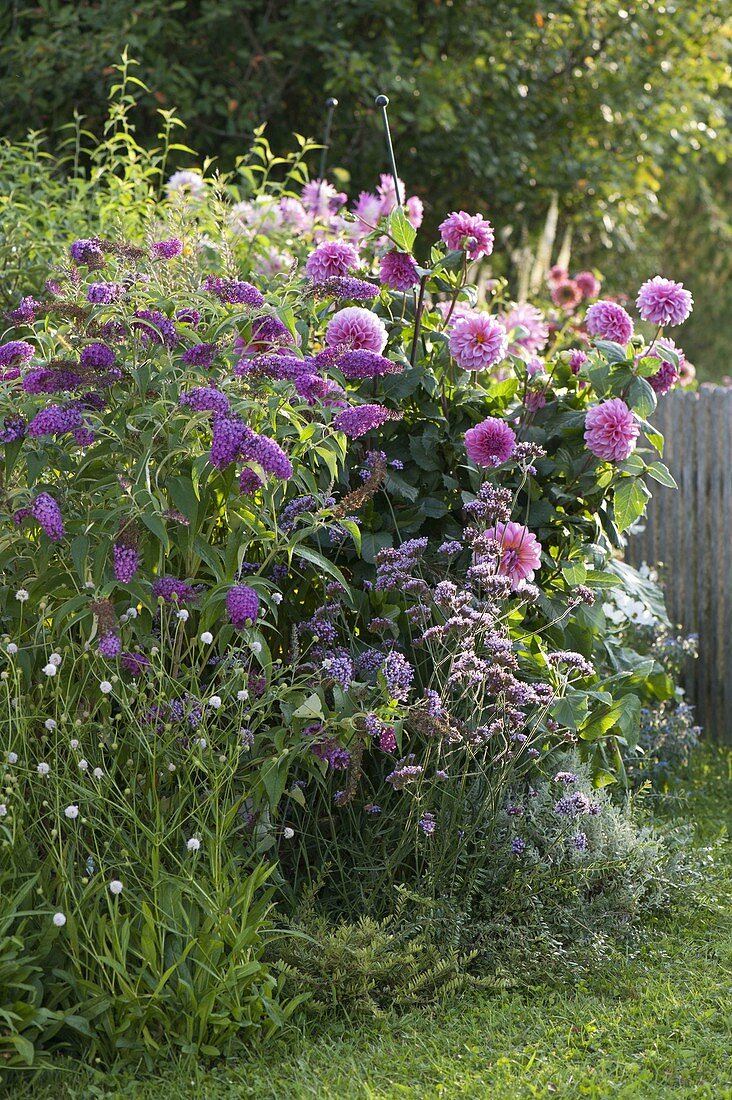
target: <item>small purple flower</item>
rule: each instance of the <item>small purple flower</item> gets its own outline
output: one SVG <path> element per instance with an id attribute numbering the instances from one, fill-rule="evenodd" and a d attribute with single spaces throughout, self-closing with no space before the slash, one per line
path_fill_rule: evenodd
<path id="1" fill-rule="evenodd" d="M 355 439 L 382 425 L 387 421 L 401 419 L 401 414 L 377 404 L 366 404 L 358 406 L 354 406 L 343 410 L 334 417 L 333 426 L 336 430 L 344 432 L 347 437 Z"/>
<path id="2" fill-rule="evenodd" d="M 419 826 L 425 835 L 430 836 L 436 831 L 436 821 L 434 815 L 428 812 L 423 814 L 419 820 Z"/>
<path id="3" fill-rule="evenodd" d="M 660 396 L 667 394 L 673 387 L 679 377 L 679 372 L 671 362 L 664 360 L 656 373 L 648 377 L 647 381 L 656 393 Z"/>
<path id="4" fill-rule="evenodd" d="M 218 345 L 210 343 L 200 343 L 186 350 L 182 356 L 182 362 L 188 365 L 209 369 L 212 365 L 214 359 L 218 351 Z"/>
<path id="5" fill-rule="evenodd" d="M 180 406 L 187 406 L 199 412 L 211 412 L 221 414 L 225 414 L 229 411 L 230 405 L 229 399 L 219 390 L 212 387 L 196 387 L 180 395 L 179 402 Z"/>
<path id="6" fill-rule="evenodd" d="M 72 243 L 69 250 L 72 258 L 75 263 L 80 265 L 84 265 L 90 268 L 98 268 L 104 266 L 104 254 L 99 241 L 96 237 L 89 239 L 78 239 Z"/>
<path id="7" fill-rule="evenodd" d="M 95 442 L 96 438 L 95 432 L 87 427 L 81 427 L 74 430 L 72 434 L 75 444 L 80 447 L 89 447 Z"/>
<path id="8" fill-rule="evenodd" d="M 264 304 L 264 296 L 249 282 L 227 279 L 215 276 L 208 276 L 204 282 L 203 289 L 212 293 L 223 302 L 230 304 L 240 304 L 255 308 L 261 308 Z"/>
<path id="9" fill-rule="evenodd" d="M 130 583 L 138 570 L 140 561 L 139 552 L 135 546 L 126 544 L 114 543 L 113 548 L 113 567 L 115 578 L 122 583 Z"/>
<path id="10" fill-rule="evenodd" d="M 27 432 L 29 437 L 36 438 L 48 435 L 58 436 L 72 431 L 82 426 L 82 415 L 78 408 L 65 408 L 59 405 L 51 405 L 39 411 L 29 424 Z"/>
<path id="11" fill-rule="evenodd" d="M 511 852 L 515 855 L 520 855 L 526 850 L 526 842 L 523 838 L 516 836 L 511 840 Z"/>
<path id="12" fill-rule="evenodd" d="M 191 307 L 187 307 L 178 310 L 176 313 L 176 319 L 180 324 L 190 324 L 193 328 L 197 327 L 201 319 L 201 314 L 199 310 Z"/>
<path id="13" fill-rule="evenodd" d="M 39 524 L 46 535 L 52 541 L 59 541 L 64 538 L 65 532 L 61 510 L 55 499 L 45 492 L 41 492 L 32 503 L 30 511 L 33 517 Z"/>
<path id="14" fill-rule="evenodd" d="M 583 832 L 578 832 L 570 837 L 570 844 L 578 851 L 585 851 L 587 848 L 588 840 L 587 835 Z"/>
<path id="15" fill-rule="evenodd" d="M 120 655 L 121 651 L 121 643 L 119 638 L 116 634 L 109 632 L 101 638 L 98 647 L 98 651 L 100 655 L 108 659 L 113 659 Z"/>
<path id="16" fill-rule="evenodd" d="M 578 781 L 578 777 L 575 773 L 564 771 L 558 771 L 553 777 L 553 781 L 566 785 L 575 785 Z"/>
<path id="17" fill-rule="evenodd" d="M 150 666 L 150 661 L 145 655 L 140 653 L 127 651 L 121 655 L 121 664 L 124 670 L 131 674 L 134 678 L 144 674 Z"/>
<path id="18" fill-rule="evenodd" d="M 99 282 L 90 284 L 87 291 L 87 299 L 90 304 L 99 305 L 103 305 L 110 304 L 119 300 L 125 293 L 125 288 L 122 284 L 110 282 Z"/>
<path id="19" fill-rule="evenodd" d="M 312 295 L 319 298 L 330 297 L 341 300 L 362 301 L 369 301 L 376 297 L 379 291 L 378 287 L 362 279 L 351 276 L 334 276 L 324 281 L 312 284 L 311 291 Z"/>
<path id="20" fill-rule="evenodd" d="M 572 374 L 577 375 L 582 367 L 588 360 L 588 356 L 583 351 L 576 349 L 571 351 L 569 359 L 569 366 Z"/>
<path id="21" fill-rule="evenodd" d="M 263 487 L 264 483 L 260 476 L 253 470 L 246 466 L 240 473 L 239 482 L 239 488 L 241 493 L 248 496 L 252 496 Z"/>
<path id="22" fill-rule="evenodd" d="M 235 415 L 215 414 L 213 420 L 212 443 L 210 457 L 211 465 L 219 469 L 229 466 L 239 455 L 246 428 L 241 418 Z"/>
<path id="23" fill-rule="evenodd" d="M 4 418 L 3 426 L 0 430 L 0 443 L 11 443 L 24 438 L 26 431 L 26 422 L 21 416 L 9 416 Z"/>
<path id="24" fill-rule="evenodd" d="M 153 253 L 157 257 L 165 260 L 169 260 L 178 256 L 183 252 L 183 242 L 177 238 L 171 238 L 162 241 L 154 242 L 152 246 Z"/>
<path id="25" fill-rule="evenodd" d="M 11 341 L 0 346 L 0 367 L 17 366 L 25 363 L 32 359 L 35 350 L 31 344 L 26 341 Z"/>
<path id="26" fill-rule="evenodd" d="M 81 375 L 74 371 L 40 367 L 28 371 L 22 380 L 22 387 L 25 392 L 33 395 L 46 394 L 53 394 L 63 392 L 72 392 L 84 383 Z"/>
<path id="27" fill-rule="evenodd" d="M 226 598 L 227 610 L 232 623 L 238 630 L 250 625 L 256 621 L 259 611 L 260 602 L 257 592 L 249 586 L 239 585 L 229 589 Z"/>
<path id="28" fill-rule="evenodd" d="M 144 343 L 164 345 L 171 347 L 177 343 L 178 338 L 175 323 L 159 310 L 141 309 L 135 312 L 132 327 L 138 330 Z"/>
<path id="29" fill-rule="evenodd" d="M 196 596 L 196 589 L 187 582 L 172 576 L 167 575 L 155 580 L 152 585 L 152 593 L 157 598 L 161 598 L 167 603 L 177 602 L 184 603 L 193 601 Z"/>
<path id="30" fill-rule="evenodd" d="M 18 307 L 8 312 L 7 316 L 12 322 L 18 325 L 30 325 L 36 320 L 36 312 L 40 307 L 40 303 L 30 296 L 22 297 Z"/>
<path id="31" fill-rule="evenodd" d="M 391 650 L 387 655 L 382 666 L 382 672 L 390 699 L 405 700 L 409 694 L 414 676 L 414 670 L 408 660 L 398 650 Z"/>
<path id="32" fill-rule="evenodd" d="M 106 370 L 114 366 L 116 357 L 114 351 L 105 344 L 100 342 L 94 342 L 84 347 L 80 354 L 80 363 L 83 368 L 89 370 Z"/>
<path id="33" fill-rule="evenodd" d="M 245 427 L 241 440 L 240 450 L 241 457 L 248 461 L 255 461 L 262 467 L 264 471 L 282 480 L 288 480 L 293 475 L 293 468 L 289 458 L 278 444 L 269 437 L 258 435 Z"/>
<path id="34" fill-rule="evenodd" d="M 338 360 L 337 366 L 346 378 L 352 381 L 369 378 L 374 378 L 393 373 L 401 373 L 404 369 L 403 365 L 393 362 L 379 354 L 366 350 L 347 350 Z"/>

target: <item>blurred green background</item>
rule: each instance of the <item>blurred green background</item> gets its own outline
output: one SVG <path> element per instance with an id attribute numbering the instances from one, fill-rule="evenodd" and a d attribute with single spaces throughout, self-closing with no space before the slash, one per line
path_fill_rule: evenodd
<path id="1" fill-rule="evenodd" d="M 608 290 L 630 291 L 656 271 L 684 281 L 693 290 L 697 309 L 684 331 L 683 346 L 704 380 L 732 374 L 727 352 L 732 336 L 732 182 L 727 166 L 730 153 L 732 0 L 644 0 L 638 3 L 578 0 L 496 2 L 492 0 L 200 0 L 106 0 L 5 2 L 0 13 L 0 107 L 3 137 L 19 141 L 31 130 L 47 129 L 50 150 L 75 108 L 86 116 L 85 127 L 101 130 L 112 69 L 126 44 L 140 64 L 134 73 L 150 87 L 137 114 L 137 140 L 152 142 L 159 127 L 158 109 L 176 108 L 188 126 L 184 141 L 225 168 L 250 144 L 252 129 L 264 120 L 271 143 L 283 152 L 291 148 L 291 132 L 320 137 L 327 95 L 340 99 L 333 127 L 330 170 L 353 196 L 373 186 L 386 166 L 381 128 L 372 100 L 379 91 L 388 94 L 400 175 L 425 201 L 428 228 L 453 208 L 480 210 L 497 226 L 505 270 L 519 290 L 527 287 L 534 257 L 550 248 L 553 259 L 571 257 L 572 268 L 591 266 L 604 272 Z M 196 163 L 180 155 L 180 166 Z"/>

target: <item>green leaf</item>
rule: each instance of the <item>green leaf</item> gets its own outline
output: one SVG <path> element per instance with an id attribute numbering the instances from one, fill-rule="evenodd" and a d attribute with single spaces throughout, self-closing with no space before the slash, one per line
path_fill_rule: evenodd
<path id="1" fill-rule="evenodd" d="M 653 413 L 657 405 L 657 400 L 655 392 L 645 378 L 637 377 L 632 381 L 628 390 L 628 404 L 641 418 L 646 418 Z"/>
<path id="2" fill-rule="evenodd" d="M 620 532 L 626 531 L 643 513 L 650 495 L 648 491 L 639 479 L 632 477 L 623 477 L 616 487 L 614 495 L 614 508 L 615 522 Z"/>
<path id="3" fill-rule="evenodd" d="M 628 358 L 626 349 L 617 343 L 612 341 L 600 340 L 595 340 L 595 346 L 609 363 L 627 362 Z"/>
<path id="4" fill-rule="evenodd" d="M 631 744 L 634 740 L 638 729 L 640 714 L 640 699 L 634 695 L 626 695 L 610 704 L 604 704 L 594 710 L 588 722 L 583 725 L 578 731 L 580 736 L 583 740 L 590 741 L 596 740 L 605 735 L 610 731 L 617 728 Z"/>
<path id="5" fill-rule="evenodd" d="M 589 712 L 588 696 L 585 692 L 574 690 L 569 690 L 566 695 L 555 702 L 551 709 L 551 714 L 561 725 L 576 731 L 586 720 Z"/>
<path id="6" fill-rule="evenodd" d="M 657 461 L 652 463 L 648 466 L 646 471 L 649 476 L 661 484 L 670 488 L 675 489 L 679 488 L 675 480 L 668 469 L 663 463 Z"/>
<path id="7" fill-rule="evenodd" d="M 416 231 L 409 221 L 402 207 L 398 207 L 387 217 L 387 231 L 400 251 L 410 254 L 416 237 Z"/>

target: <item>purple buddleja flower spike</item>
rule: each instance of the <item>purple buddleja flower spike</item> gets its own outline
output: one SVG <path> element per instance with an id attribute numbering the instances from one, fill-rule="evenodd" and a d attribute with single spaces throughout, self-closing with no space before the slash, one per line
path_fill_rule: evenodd
<path id="1" fill-rule="evenodd" d="M 333 426 L 336 430 L 341 431 L 349 438 L 357 438 L 382 425 L 387 421 L 400 419 L 402 414 L 377 404 L 366 404 L 345 409 L 338 413 L 333 420 Z"/>
<path id="2" fill-rule="evenodd" d="M 143 343 L 161 345 L 172 347 L 176 345 L 178 338 L 175 323 L 159 310 L 141 309 L 135 312 L 132 328 L 139 332 Z"/>
<path id="3" fill-rule="evenodd" d="M 180 406 L 187 406 L 197 412 L 210 412 L 225 415 L 230 409 L 229 399 L 219 390 L 213 387 L 195 387 L 180 395 L 179 402 Z"/>
<path id="4" fill-rule="evenodd" d="M 230 304 L 240 304 L 255 308 L 261 308 L 264 304 L 264 298 L 259 290 L 248 282 L 223 278 L 216 276 L 208 276 L 203 283 L 203 289 L 212 293 L 221 301 Z"/>
<path id="5" fill-rule="evenodd" d="M 14 309 L 8 312 L 7 316 L 11 321 L 17 325 L 32 325 L 36 318 L 36 312 L 40 307 L 40 303 L 30 296 L 27 296 L 22 298 L 18 306 Z"/>
<path id="6" fill-rule="evenodd" d="M 213 420 L 212 443 L 210 455 L 211 465 L 219 469 L 227 467 L 239 456 L 246 429 L 246 427 L 240 417 L 235 415 L 215 414 Z"/>
<path id="7" fill-rule="evenodd" d="M 34 519 L 38 522 L 46 536 L 52 541 L 59 541 L 64 538 L 65 532 L 61 510 L 55 499 L 46 492 L 41 492 L 32 503 L 30 511 Z"/>
<path id="8" fill-rule="evenodd" d="M 108 370 L 114 366 L 116 357 L 114 351 L 105 344 L 100 342 L 93 342 L 82 349 L 80 356 L 80 365 L 86 370 Z"/>
<path id="9" fill-rule="evenodd" d="M 172 259 L 180 255 L 183 251 L 183 242 L 177 238 L 172 238 L 152 243 L 152 250 L 155 257 L 166 260 Z"/>
<path id="10" fill-rule="evenodd" d="M 82 427 L 82 413 L 75 407 L 65 408 L 59 405 L 51 405 L 37 413 L 28 426 L 28 435 L 33 438 L 49 435 L 58 436 Z"/>
<path id="11" fill-rule="evenodd" d="M 232 623 L 236 628 L 240 629 L 255 622 L 259 612 L 259 598 L 257 592 L 247 585 L 237 585 L 228 590 L 226 601 L 227 610 Z"/>
<path id="12" fill-rule="evenodd" d="M 105 259 L 101 244 L 98 238 L 92 238 L 90 239 L 79 239 L 73 242 L 70 248 L 71 257 L 75 264 L 87 266 L 90 269 L 96 269 L 104 266 Z"/>
<path id="13" fill-rule="evenodd" d="M 0 367 L 16 366 L 21 365 L 27 362 L 33 357 L 35 350 L 33 346 L 26 341 L 20 340 L 16 340 L 0 345 Z"/>
<path id="14" fill-rule="evenodd" d="M 113 659 L 121 654 L 121 644 L 118 634 L 118 626 L 114 607 L 109 599 L 95 600 L 91 605 L 91 609 L 97 620 L 99 636 L 98 652 L 105 658 Z"/>
<path id="15" fill-rule="evenodd" d="M 130 583 L 138 570 L 140 562 L 140 558 L 138 546 L 139 538 L 139 530 L 136 524 L 123 521 L 120 525 L 120 529 L 113 545 L 113 567 L 116 580 L 122 583 Z"/>
<path id="16" fill-rule="evenodd" d="M 161 598 L 167 603 L 181 603 L 191 602 L 196 599 L 197 593 L 196 588 L 188 582 L 172 576 L 166 575 L 155 580 L 152 585 L 152 593 L 157 598 Z"/>
<path id="17" fill-rule="evenodd" d="M 255 433 L 245 427 L 242 435 L 239 454 L 247 461 L 253 461 L 259 464 L 265 472 L 283 480 L 289 479 L 293 473 L 293 468 L 289 458 L 279 445 L 272 439 Z"/>

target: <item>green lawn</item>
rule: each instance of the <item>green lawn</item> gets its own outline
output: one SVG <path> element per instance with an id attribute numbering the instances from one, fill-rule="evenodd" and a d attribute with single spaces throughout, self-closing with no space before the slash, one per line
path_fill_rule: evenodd
<path id="1" fill-rule="evenodd" d="M 295 1032 L 252 1061 L 214 1069 L 162 1067 L 156 1079 L 93 1075 L 60 1061 L 54 1073 L 8 1083 L 12 1100 L 51 1100 L 118 1097 L 127 1100 L 229 1100 L 248 1096 L 268 1100 L 463 1097 L 476 1098 L 573 1097 L 684 1098 L 732 1098 L 732 1058 L 728 1044 L 732 1030 L 732 854 L 728 840 L 716 857 L 704 903 L 656 922 L 641 950 L 614 959 L 605 969 L 571 989 L 548 989 L 466 998 L 429 1013 L 415 1013 L 366 1026 L 321 1025 L 317 1034 Z M 732 821 L 732 753 L 705 754 L 697 764 L 687 798 L 667 804 L 666 813 L 694 819 L 702 847 L 728 832 Z"/>

